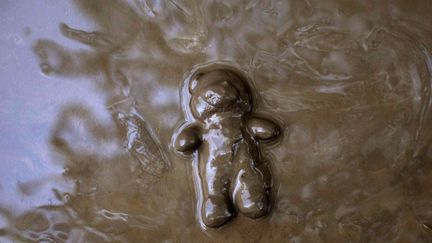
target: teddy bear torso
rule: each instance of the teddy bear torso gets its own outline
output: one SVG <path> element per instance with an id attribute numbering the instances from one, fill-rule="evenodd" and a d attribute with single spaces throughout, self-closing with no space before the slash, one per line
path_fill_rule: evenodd
<path id="1" fill-rule="evenodd" d="M 234 116 L 231 114 L 215 114 L 204 121 L 202 137 L 202 143 L 199 149 L 198 158 L 199 156 L 199 167 L 200 175 L 205 182 L 204 186 L 205 194 L 210 195 L 223 195 L 228 196 L 236 186 L 234 180 L 239 171 L 245 162 L 255 166 L 257 157 L 255 156 L 258 152 L 256 146 L 244 128 L 244 117 L 240 116 Z"/>

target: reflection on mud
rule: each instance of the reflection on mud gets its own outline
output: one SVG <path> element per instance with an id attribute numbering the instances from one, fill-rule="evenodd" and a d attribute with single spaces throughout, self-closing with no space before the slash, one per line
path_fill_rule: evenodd
<path id="1" fill-rule="evenodd" d="M 33 51 L 45 76 L 36 76 L 36 70 L 16 64 L 24 62 L 13 54 L 25 40 L 7 34 L 0 47 L 6 53 L 0 65 L 2 80 L 27 71 L 35 76 L 22 80 L 14 79 L 17 95 L 3 94 L 0 124 L 4 159 L 0 165 L 13 180 L 0 180 L 1 200 L 25 201 L 31 196 L 44 199 L 53 196 L 57 199 L 49 203 L 40 200 L 24 209 L 9 204 L 0 206 L 0 241 L 109 242 L 144 242 L 149 241 L 190 242 L 214 241 L 295 242 L 430 242 L 432 238 L 431 162 L 432 158 L 432 101 L 431 92 L 432 54 L 431 8 L 429 1 L 279 1 L 243 1 L 73 0 L 74 7 L 65 16 L 75 15 L 89 25 L 84 27 L 64 20 L 56 22 L 58 36 L 44 36 L 33 43 Z M 240 216 L 220 229 L 203 231 L 195 218 L 195 198 L 190 159 L 177 156 L 169 146 L 172 132 L 183 120 L 179 92 L 182 80 L 195 65 L 222 60 L 233 62 L 251 77 L 257 92 L 256 111 L 276 115 L 288 126 L 282 128 L 287 136 L 265 156 L 271 158 L 274 196 L 273 208 L 268 216 L 256 221 Z M 13 23 L 10 16 L 29 16 L 29 12 L 15 13 L 14 2 L 0 3 L 6 23 Z M 24 116 L 25 110 L 18 107 L 29 104 L 47 109 L 35 110 L 33 116 Z M 30 19 L 21 29 L 30 26 L 32 36 L 43 29 Z M 68 100 L 71 91 L 62 82 L 76 84 L 77 99 Z M 86 98 L 89 92 L 95 92 L 103 107 L 96 106 Z M 41 101 L 37 96 L 48 92 L 54 102 Z M 38 11 L 58 11 L 43 3 Z M 7 198 L 14 188 L 19 191 L 19 197 Z M 12 143 L 11 141 L 34 140 L 38 143 Z M 11 63 L 16 65 L 14 72 L 5 72 Z M 49 132 L 49 139 L 41 139 L 42 131 Z M 8 134 L 11 127 L 23 133 Z M 50 149 L 42 149 L 40 142 L 48 143 Z M 33 154 L 22 149 L 30 144 Z M 51 113 L 54 121 L 42 118 Z M 31 163 L 48 159 L 51 163 Z M 9 117 L 20 120 L 17 126 Z M 56 166 L 64 167 L 64 171 L 59 173 Z M 40 79 L 49 80 L 49 86 Z"/>

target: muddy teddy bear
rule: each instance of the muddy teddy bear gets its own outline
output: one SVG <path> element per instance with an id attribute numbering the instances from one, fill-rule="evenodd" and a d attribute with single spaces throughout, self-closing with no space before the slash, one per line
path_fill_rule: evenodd
<path id="1" fill-rule="evenodd" d="M 197 151 L 197 166 L 202 204 L 199 205 L 202 222 L 208 227 L 219 227 L 233 217 L 235 210 L 250 218 L 258 218 L 263 216 L 269 211 L 269 193 L 271 180 L 269 167 L 261 158 L 258 148 L 258 142 L 268 142 L 274 140 L 280 133 L 280 128 L 273 121 L 252 115 L 253 101 L 252 91 L 245 77 L 235 69 L 223 66 L 211 66 L 196 71 L 185 84 L 183 99 L 187 99 L 187 103 L 183 102 L 184 106 L 188 106 L 185 112 L 190 121 L 182 125 L 174 135 L 174 147 L 177 151 L 187 154 Z"/>

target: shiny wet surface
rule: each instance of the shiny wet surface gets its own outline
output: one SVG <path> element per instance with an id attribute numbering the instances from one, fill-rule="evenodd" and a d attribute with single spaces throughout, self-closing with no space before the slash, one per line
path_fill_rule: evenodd
<path id="1" fill-rule="evenodd" d="M 184 115 L 187 119 L 173 134 L 173 145 L 175 150 L 186 155 L 194 154 L 190 158 L 196 161 L 193 164 L 195 175 L 194 179 L 197 198 L 198 215 L 204 230 L 208 227 L 216 228 L 221 226 L 230 220 L 236 212 L 252 219 L 258 219 L 268 214 L 270 207 L 269 198 L 272 181 L 269 165 L 260 155 L 259 144 L 276 140 L 281 129 L 275 122 L 263 117 L 258 117 L 254 111 L 254 92 L 246 75 L 226 64 L 214 63 L 200 66 L 187 77 L 182 85 L 181 100 Z"/>
<path id="2" fill-rule="evenodd" d="M 228 1 L 224 3 L 205 1 L 83 1 L 1 1 L 0 80 L 2 84 L 0 106 L 0 242 L 50 241 L 61 242 L 136 242 L 155 241 L 180 242 L 224 241 L 293 242 L 430 242 L 432 238 L 431 162 L 432 158 L 431 132 L 432 8 L 429 1 L 311 1 Z M 256 109 L 281 122 L 284 136 L 278 143 L 262 150 L 271 163 L 273 179 L 272 211 L 259 221 L 239 216 L 221 228 L 203 230 L 197 220 L 191 158 L 176 155 L 170 146 L 172 133 L 183 120 L 179 91 L 182 80 L 195 65 L 220 60 L 233 62 L 251 77 L 257 94 Z"/>

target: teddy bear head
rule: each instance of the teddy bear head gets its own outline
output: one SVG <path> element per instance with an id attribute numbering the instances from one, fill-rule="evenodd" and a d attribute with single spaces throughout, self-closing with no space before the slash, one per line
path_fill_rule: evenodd
<path id="1" fill-rule="evenodd" d="M 252 109 L 252 97 L 251 90 L 243 76 L 234 70 L 221 68 L 222 69 L 209 70 L 196 73 L 192 77 L 189 84 L 189 91 L 191 95 L 190 106 L 192 114 L 196 119 L 203 120 L 210 117 L 215 114 L 220 113 L 233 113 L 230 115 L 238 115 L 240 116 L 248 112 Z"/>

